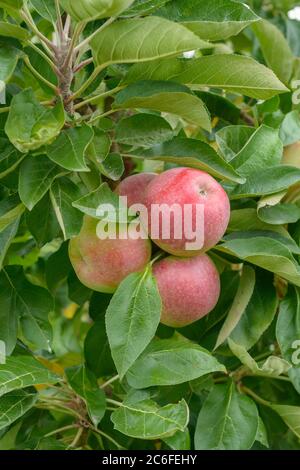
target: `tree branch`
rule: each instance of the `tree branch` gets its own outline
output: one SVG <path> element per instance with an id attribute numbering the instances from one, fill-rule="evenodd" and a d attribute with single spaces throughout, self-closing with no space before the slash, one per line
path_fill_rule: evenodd
<path id="1" fill-rule="evenodd" d="M 71 23 L 71 18 L 69 14 L 68 14 L 65 21 L 64 30 L 64 34 L 67 38 L 69 35 Z"/>
<path id="2" fill-rule="evenodd" d="M 90 59 L 87 59 L 82 62 L 76 66 L 74 67 L 73 72 L 76 73 L 78 72 L 86 66 L 93 62 L 93 58 L 88 58 Z"/>
<path id="3" fill-rule="evenodd" d="M 59 0 L 55 0 L 55 5 L 57 17 L 57 27 L 58 31 L 61 41 L 62 41 L 64 36 L 63 25 L 61 15 Z"/>
<path id="4" fill-rule="evenodd" d="M 75 55 L 75 45 L 77 41 L 84 29 L 87 23 L 83 22 L 82 23 L 78 23 L 75 28 L 69 47 L 69 49 L 64 62 L 63 64 L 63 68 L 68 67 L 72 61 L 73 55 L 74 53 Z"/>
<path id="5" fill-rule="evenodd" d="M 255 121 L 249 114 L 242 110 L 241 109 L 240 115 L 241 119 L 247 124 L 253 127 L 255 126 Z"/>

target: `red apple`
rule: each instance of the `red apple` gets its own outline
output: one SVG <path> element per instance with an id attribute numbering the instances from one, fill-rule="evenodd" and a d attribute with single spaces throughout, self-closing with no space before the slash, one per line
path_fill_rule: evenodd
<path id="1" fill-rule="evenodd" d="M 126 277 L 131 273 L 143 271 L 151 258 L 151 242 L 147 239 L 122 239 L 122 234 L 125 230 L 126 226 L 122 224 L 118 227 L 116 239 L 107 239 L 103 240 L 99 239 L 96 232 L 97 228 L 98 220 L 90 217 L 85 217 L 82 229 L 79 235 L 70 241 L 69 248 L 69 254 L 71 262 L 80 281 L 89 288 L 96 291 L 106 293 L 113 293 L 121 282 Z"/>
<path id="2" fill-rule="evenodd" d="M 170 256 L 153 264 L 153 274 L 157 281 L 158 287 L 162 300 L 163 309 L 162 310 L 161 323 L 175 328 L 187 326 L 205 316 L 216 306 L 220 293 L 220 281 L 219 274 L 213 262 L 206 254 L 190 258 L 179 258 Z"/>
<path id="3" fill-rule="evenodd" d="M 138 173 L 140 174 L 135 174 L 128 177 L 123 180 L 116 189 L 115 192 L 121 196 L 127 196 L 128 207 L 129 207 L 135 204 L 144 204 L 145 200 L 145 195 L 146 189 L 149 184 L 157 175 L 154 173 Z"/>
<path id="4" fill-rule="evenodd" d="M 149 235 L 157 245 L 167 252 L 179 256 L 195 256 L 208 250 L 218 243 L 226 231 L 230 216 L 230 204 L 226 192 L 216 180 L 208 174 L 199 170 L 188 168 L 176 168 L 167 171 L 155 177 L 147 187 L 145 200 L 148 211 L 148 221 Z M 200 236 L 200 229 L 203 236 L 202 244 L 192 248 L 189 244 L 192 240 L 190 234 L 186 234 L 185 225 L 188 217 L 184 211 L 186 207 L 191 207 L 191 229 Z M 181 209 L 182 219 L 179 224 L 182 235 L 178 237 L 178 233 L 175 229 L 174 214 L 170 214 L 170 210 L 175 203 Z M 167 239 L 161 228 L 168 218 L 171 222 L 171 229 Z M 200 218 L 204 222 L 201 230 L 196 223 L 196 211 L 200 206 L 204 210 L 198 219 L 198 223 Z M 159 218 L 152 216 L 151 210 L 156 204 L 162 207 Z M 153 235 L 153 230 L 156 230 L 156 235 Z"/>

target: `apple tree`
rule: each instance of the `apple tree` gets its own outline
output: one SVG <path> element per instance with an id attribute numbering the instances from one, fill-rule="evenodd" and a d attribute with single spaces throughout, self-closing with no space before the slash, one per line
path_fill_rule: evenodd
<path id="1" fill-rule="evenodd" d="M 299 46 L 300 24 L 289 12 L 299 3 L 292 0 L 134 0 L 0 0 L 0 449 L 95 450 L 127 449 L 194 450 L 300 449 L 300 50 Z M 186 299 L 184 314 L 190 315 L 189 285 L 180 278 L 182 264 L 195 262 L 177 260 L 178 271 L 170 270 L 168 289 L 160 289 L 155 263 L 165 263 L 165 251 L 148 240 L 133 263 L 131 247 L 114 246 L 115 261 L 95 244 L 93 254 L 78 255 L 83 263 L 105 264 L 115 274 L 124 265 L 130 267 L 113 288 L 100 289 L 99 283 L 84 282 L 70 253 L 86 222 L 102 220 L 96 209 L 102 203 L 119 207 L 118 186 L 130 176 L 151 173 L 158 175 L 183 168 L 211 177 L 230 201 L 230 220 L 225 234 L 209 250 L 211 277 L 200 285 L 205 302 L 214 287 L 216 296 L 198 321 L 167 325 L 163 323 L 164 295 L 177 291 L 175 302 Z"/>

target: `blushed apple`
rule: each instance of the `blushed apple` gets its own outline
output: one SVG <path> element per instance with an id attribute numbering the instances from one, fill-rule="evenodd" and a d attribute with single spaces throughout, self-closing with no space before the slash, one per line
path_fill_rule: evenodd
<path id="1" fill-rule="evenodd" d="M 69 246 L 69 256 L 74 269 L 80 281 L 89 288 L 96 291 L 106 293 L 113 293 L 121 282 L 126 277 L 131 273 L 143 271 L 151 258 L 151 243 L 149 239 L 122 239 L 122 233 L 127 229 L 125 224 L 118 225 L 117 239 L 108 239 L 102 240 L 97 237 L 97 225 L 99 221 L 90 217 L 86 216 L 81 231 L 79 235 L 71 240 Z"/>
<path id="2" fill-rule="evenodd" d="M 176 168 L 167 171 L 157 176 L 151 181 L 146 190 L 146 206 L 148 210 L 148 225 L 149 235 L 158 246 L 168 253 L 178 256 L 195 256 L 208 250 L 214 246 L 220 241 L 228 226 L 230 215 L 230 204 L 228 196 L 220 184 L 211 176 L 205 172 L 189 168 Z M 191 207 L 191 233 L 199 235 L 199 216 L 197 217 L 198 208 L 201 208 L 200 217 L 202 221 L 202 245 L 191 249 L 191 237 L 186 235 L 187 216 L 185 212 L 186 207 Z M 175 205 L 181 209 L 182 219 L 179 223 L 181 233 L 178 237 L 174 215 L 169 211 Z M 163 232 L 163 226 L 169 216 L 171 224 L 168 238 Z M 152 209 L 156 206 L 161 206 L 160 216 L 154 219 Z M 156 231 L 156 235 L 152 234 Z"/>
<path id="3" fill-rule="evenodd" d="M 157 175 L 154 173 L 138 173 L 140 174 L 135 174 L 128 177 L 123 180 L 118 186 L 115 191 L 118 195 L 127 197 L 128 207 L 129 207 L 135 204 L 144 204 L 145 200 L 145 193 L 147 188 L 149 184 Z"/>
<path id="4" fill-rule="evenodd" d="M 220 279 L 219 274 L 214 264 L 208 255 L 204 254 L 191 258 L 181 258 L 170 256 L 153 264 L 153 274 L 156 279 L 162 302 L 162 307 L 161 323 L 176 328 L 186 326 L 194 322 L 207 315 L 216 305 L 220 295 Z"/>

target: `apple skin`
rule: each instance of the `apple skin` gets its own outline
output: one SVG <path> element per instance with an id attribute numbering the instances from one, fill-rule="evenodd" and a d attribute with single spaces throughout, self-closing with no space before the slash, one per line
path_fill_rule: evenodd
<path id="1" fill-rule="evenodd" d="M 149 239 L 119 239 L 121 238 L 101 240 L 97 237 L 96 232 L 97 225 L 99 220 L 86 216 L 84 220 L 80 234 L 71 240 L 69 246 L 69 254 L 70 260 L 78 278 L 85 286 L 93 290 L 104 293 L 113 293 L 125 277 L 132 273 L 143 271 L 151 259 L 151 243 Z M 119 235 L 126 229 L 121 225 L 118 227 Z"/>
<path id="2" fill-rule="evenodd" d="M 170 256 L 153 264 L 153 274 L 157 282 L 163 305 L 161 319 L 161 323 L 171 327 L 178 328 L 186 326 L 194 322 L 207 315 L 217 304 L 220 294 L 220 278 L 216 267 L 208 255 L 204 254 L 191 258 L 181 258 Z"/>
<path id="3" fill-rule="evenodd" d="M 174 204 L 178 204 L 183 208 L 185 204 L 190 204 L 193 208 L 193 229 L 195 229 L 196 204 L 200 204 L 204 205 L 204 243 L 202 248 L 198 250 L 186 249 L 186 245 L 189 241 L 184 236 L 179 240 L 174 238 L 174 227 L 171 222 L 171 235 L 169 239 L 162 239 L 161 230 L 159 239 L 152 240 L 162 249 L 168 253 L 178 256 L 191 257 L 205 252 L 217 244 L 221 239 L 226 231 L 230 217 L 230 204 L 229 199 L 225 191 L 219 183 L 211 176 L 205 172 L 199 170 L 188 168 L 176 168 L 167 171 L 157 176 L 148 186 L 146 192 L 146 206 L 148 210 L 149 223 L 148 224 L 149 236 L 151 236 L 151 208 L 152 204 L 165 204 L 170 207 Z M 162 218 L 169 216 L 163 213 Z"/>
<path id="4" fill-rule="evenodd" d="M 129 207 L 135 204 L 144 204 L 145 200 L 145 196 L 146 190 L 149 184 L 158 174 L 148 172 L 150 173 L 141 173 L 132 175 L 124 179 L 118 186 L 115 191 L 119 196 L 127 196 L 127 203 L 128 207 Z"/>

